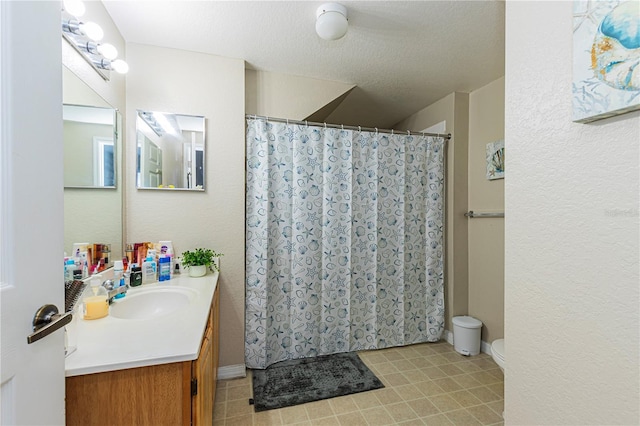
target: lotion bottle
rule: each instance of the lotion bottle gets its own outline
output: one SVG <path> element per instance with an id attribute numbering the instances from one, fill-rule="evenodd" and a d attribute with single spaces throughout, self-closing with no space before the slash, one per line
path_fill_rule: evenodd
<path id="1" fill-rule="evenodd" d="M 124 266 L 123 261 L 117 259 L 114 263 L 114 288 L 126 285 L 125 284 L 124 279 Z M 120 293 L 115 296 L 115 299 L 119 299 L 125 297 L 125 293 Z"/>
<path id="2" fill-rule="evenodd" d="M 156 276 L 157 266 L 155 261 L 152 256 L 148 256 L 142 265 L 142 284 L 147 284 L 152 283 L 156 281 Z"/>
<path id="3" fill-rule="evenodd" d="M 75 263 L 72 259 L 67 259 L 65 263 L 64 270 L 65 282 L 67 281 L 71 281 L 74 279 L 74 275 Z"/>

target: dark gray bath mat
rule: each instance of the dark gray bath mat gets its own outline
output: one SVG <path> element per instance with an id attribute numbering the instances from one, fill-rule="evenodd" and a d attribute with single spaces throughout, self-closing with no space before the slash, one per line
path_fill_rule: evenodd
<path id="1" fill-rule="evenodd" d="M 361 360 L 356 353 L 340 353 L 318 357 L 284 361 L 274 364 L 263 370 L 253 370 L 253 399 L 256 412 L 279 408 L 376 389 L 383 388 L 383 384 Z"/>

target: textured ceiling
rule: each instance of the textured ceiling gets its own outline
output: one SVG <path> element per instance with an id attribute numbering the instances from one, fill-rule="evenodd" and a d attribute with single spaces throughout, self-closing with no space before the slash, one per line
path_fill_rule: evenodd
<path id="1" fill-rule="evenodd" d="M 345 37 L 336 41 L 324 41 L 315 34 L 315 11 L 322 1 L 106 1 L 105 5 L 126 41 L 207 53 L 245 60 L 249 68 L 355 84 L 355 88 L 334 111 L 328 114 L 325 121 L 333 123 L 387 128 L 454 91 L 470 92 L 504 75 L 504 1 L 355 1 L 341 2 L 349 11 L 349 29 Z"/>

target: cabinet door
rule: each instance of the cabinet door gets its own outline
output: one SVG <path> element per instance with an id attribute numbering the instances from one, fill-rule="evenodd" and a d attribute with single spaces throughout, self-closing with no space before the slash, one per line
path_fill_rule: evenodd
<path id="1" fill-rule="evenodd" d="M 201 425 L 213 425 L 213 412 L 215 389 L 215 375 L 213 361 L 212 328 L 208 327 L 201 348 L 199 358 L 193 362 L 193 376 L 197 383 L 197 393 L 192 400 L 192 424 L 196 426 Z"/>
<path id="2" fill-rule="evenodd" d="M 212 336 L 211 343 L 213 355 L 213 381 L 214 385 L 213 390 L 213 399 L 215 399 L 217 375 L 219 364 L 219 314 L 220 306 L 219 287 L 216 288 L 212 304 L 210 323 L 211 321 Z"/>

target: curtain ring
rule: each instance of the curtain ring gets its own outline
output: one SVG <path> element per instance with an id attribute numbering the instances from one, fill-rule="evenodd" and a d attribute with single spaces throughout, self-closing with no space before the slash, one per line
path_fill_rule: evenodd
<path id="1" fill-rule="evenodd" d="M 393 137 L 394 133 L 394 129 L 391 129 L 391 134 Z"/>
<path id="2" fill-rule="evenodd" d="M 324 122 L 324 123 L 324 127 L 326 130 L 327 126 L 326 122 Z"/>
<path id="3" fill-rule="evenodd" d="M 358 131 L 361 132 L 361 126 L 358 126 Z"/>
<path id="4" fill-rule="evenodd" d="M 378 133 L 378 129 L 379 128 L 375 127 L 375 132 L 377 136 Z"/>
<path id="5" fill-rule="evenodd" d="M 411 136 L 411 134 L 409 130 L 407 130 L 408 136 Z"/>
<path id="6" fill-rule="evenodd" d="M 287 127 L 289 125 L 289 121 L 287 117 L 286 121 Z"/>
<path id="7" fill-rule="evenodd" d="M 344 131 L 344 126 L 342 123 L 341 126 L 342 131 Z"/>
<path id="8" fill-rule="evenodd" d="M 305 126 L 308 127 L 308 122 L 309 121 L 305 120 Z"/>

